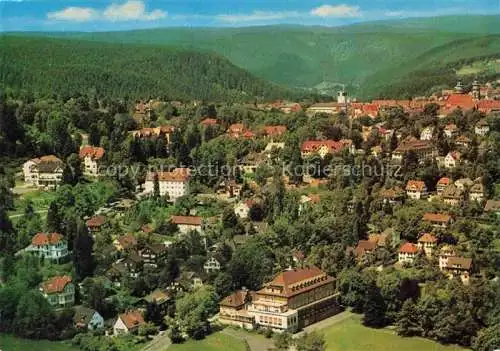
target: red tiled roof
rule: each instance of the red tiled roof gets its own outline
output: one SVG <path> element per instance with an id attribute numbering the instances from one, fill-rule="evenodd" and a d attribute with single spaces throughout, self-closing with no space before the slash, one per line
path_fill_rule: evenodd
<path id="1" fill-rule="evenodd" d="M 58 243 L 64 239 L 64 238 L 61 234 L 57 233 L 37 233 L 32 239 L 32 245 L 35 246 L 53 245 Z"/>
<path id="2" fill-rule="evenodd" d="M 274 286 L 275 287 L 282 287 L 282 293 L 270 293 L 264 289 L 260 290 L 258 294 L 272 294 L 291 297 L 290 296 L 295 295 L 314 287 L 333 281 L 333 278 L 329 276 L 318 268 L 313 266 L 306 268 L 290 270 L 285 271 L 279 274 L 270 282 L 266 284 L 266 287 Z M 306 281 L 312 284 L 298 284 Z"/>
<path id="3" fill-rule="evenodd" d="M 88 220 L 87 221 L 87 226 L 90 227 L 99 227 L 103 225 L 106 221 L 107 220 L 105 216 L 96 216 L 94 217 L 93 217 Z"/>
<path id="4" fill-rule="evenodd" d="M 314 152 L 325 146 L 328 148 L 329 152 L 334 153 L 341 151 L 344 146 L 343 142 L 331 140 L 309 140 L 303 142 L 301 149 L 304 152 Z"/>
<path id="5" fill-rule="evenodd" d="M 433 243 L 437 242 L 437 238 L 433 235 L 430 233 L 423 233 L 423 234 L 418 240 L 418 242 L 429 243 Z"/>
<path id="6" fill-rule="evenodd" d="M 407 242 L 400 247 L 399 252 L 402 253 L 414 254 L 418 252 L 418 249 L 416 245 L 412 243 Z"/>
<path id="7" fill-rule="evenodd" d="M 82 158 L 89 157 L 93 159 L 98 160 L 102 158 L 104 154 L 105 150 L 101 147 L 85 146 L 80 149 L 79 153 L 79 157 Z"/>
<path id="8" fill-rule="evenodd" d="M 437 185 L 444 186 L 446 186 L 450 184 L 451 180 L 450 178 L 446 177 L 442 177 L 442 179 L 441 177 L 437 183 Z"/>
<path id="9" fill-rule="evenodd" d="M 123 322 L 127 328 L 128 330 L 136 328 L 145 323 L 142 313 L 139 311 L 129 311 L 127 312 L 119 315 L 119 317 Z"/>
<path id="10" fill-rule="evenodd" d="M 277 125 L 275 126 L 264 126 L 264 133 L 268 136 L 279 136 L 283 134 L 287 131 L 287 127 L 283 125 Z"/>
<path id="11" fill-rule="evenodd" d="M 425 187 L 425 183 L 423 181 L 417 180 L 409 180 L 406 187 L 406 190 L 423 191 Z"/>
<path id="12" fill-rule="evenodd" d="M 216 125 L 218 124 L 217 119 L 209 118 L 207 118 L 205 119 L 200 122 L 201 124 L 206 126 L 211 125 Z"/>
<path id="13" fill-rule="evenodd" d="M 158 177 L 158 181 L 182 182 L 186 182 L 189 178 L 190 174 L 190 169 L 188 168 L 175 168 L 173 171 L 169 172 L 155 172 L 157 173 L 149 172 L 147 175 L 146 180 L 149 181 L 154 181 L 155 177 L 155 173 Z"/>
<path id="14" fill-rule="evenodd" d="M 253 131 L 248 131 L 248 130 L 244 132 L 243 135 L 244 138 L 249 138 L 247 139 L 254 138 L 256 136 L 255 133 L 251 132 Z"/>
<path id="15" fill-rule="evenodd" d="M 255 293 L 254 292 L 246 290 L 237 290 L 232 294 L 224 298 L 220 303 L 220 305 L 235 308 L 243 306 L 249 297 L 253 297 L 251 296 Z"/>
<path id="16" fill-rule="evenodd" d="M 447 97 L 446 102 L 448 106 L 455 107 L 459 107 L 463 109 L 471 109 L 475 107 L 475 104 L 472 96 L 471 95 L 463 94 L 452 94 Z"/>
<path id="17" fill-rule="evenodd" d="M 196 216 L 172 216 L 171 219 L 172 223 L 179 225 L 195 225 L 200 226 L 202 223 L 202 217 Z"/>
<path id="18" fill-rule="evenodd" d="M 59 293 L 63 292 L 67 284 L 72 282 L 72 278 L 66 275 L 64 276 L 57 276 L 50 279 L 42 283 L 41 287 L 43 292 L 47 294 L 58 293 Z"/>
<path id="19" fill-rule="evenodd" d="M 244 124 L 240 123 L 236 123 L 229 126 L 228 131 L 230 133 L 242 133 L 245 129 L 245 128 Z"/>
<path id="20" fill-rule="evenodd" d="M 489 112 L 492 110 L 500 110 L 500 100 L 480 100 L 477 104 L 479 111 L 484 112 Z"/>
<path id="21" fill-rule="evenodd" d="M 450 221 L 452 217 L 451 216 L 447 214 L 433 213 L 425 213 L 423 217 L 424 222 L 425 221 L 434 222 L 439 222 L 446 223 Z"/>

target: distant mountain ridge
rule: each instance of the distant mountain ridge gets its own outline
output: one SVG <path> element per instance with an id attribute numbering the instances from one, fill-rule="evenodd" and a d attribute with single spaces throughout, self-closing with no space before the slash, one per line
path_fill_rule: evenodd
<path id="1" fill-rule="evenodd" d="M 197 51 L 201 50 L 214 52 L 227 58 L 236 65 L 261 78 L 286 86 L 312 89 L 319 86 L 320 92 L 333 94 L 336 86 L 345 85 L 352 93 L 360 98 L 369 98 L 385 92 L 384 87 L 404 82 L 412 72 L 429 71 L 452 63 L 492 54 L 500 53 L 496 35 L 500 35 L 500 15 L 478 16 L 449 16 L 368 22 L 338 27 L 285 25 L 233 28 L 165 28 L 116 32 L 76 33 L 35 33 L 35 35 L 58 36 L 92 41 L 148 45 L 165 45 Z M 413 86 L 411 93 L 422 93 L 428 89 L 430 79 L 420 87 Z M 485 43 L 480 41 L 492 40 L 491 44 Z"/>

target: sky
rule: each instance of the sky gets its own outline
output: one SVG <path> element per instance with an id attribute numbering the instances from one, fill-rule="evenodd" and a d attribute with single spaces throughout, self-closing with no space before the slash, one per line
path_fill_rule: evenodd
<path id="1" fill-rule="evenodd" d="M 281 24 L 291 24 L 335 26 L 375 20 L 460 14 L 500 14 L 500 0 L 355 0 L 351 1 L 305 0 L 92 0 L 88 1 L 72 0 L 0 0 L 0 31 L 105 31 L 163 27 L 227 27 Z"/>

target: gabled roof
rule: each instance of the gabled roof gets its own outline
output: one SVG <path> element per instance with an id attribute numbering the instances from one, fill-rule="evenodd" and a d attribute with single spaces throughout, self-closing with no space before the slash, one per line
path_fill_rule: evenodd
<path id="1" fill-rule="evenodd" d="M 207 118 L 203 120 L 200 123 L 205 126 L 213 125 L 217 125 L 218 124 L 217 119 L 211 118 Z"/>
<path id="2" fill-rule="evenodd" d="M 189 178 L 190 176 L 190 172 L 189 168 L 175 168 L 173 171 L 169 172 L 163 171 L 165 172 L 149 172 L 146 177 L 147 182 L 148 181 L 154 181 L 157 176 L 159 181 L 182 182 L 186 182 Z"/>
<path id="3" fill-rule="evenodd" d="M 287 127 L 284 125 L 276 125 L 274 126 L 264 126 L 264 133 L 268 136 L 277 136 L 281 135 L 287 131 Z"/>
<path id="4" fill-rule="evenodd" d="M 128 330 L 136 328 L 145 323 L 143 316 L 141 312 L 137 310 L 133 311 L 129 311 L 125 313 L 121 314 L 120 314 L 118 318 L 122 320 Z"/>
<path id="5" fill-rule="evenodd" d="M 172 223 L 179 225 L 193 225 L 200 226 L 202 223 L 203 218 L 198 216 L 172 216 L 171 219 Z"/>
<path id="6" fill-rule="evenodd" d="M 137 240 L 133 234 L 129 233 L 128 234 L 121 236 L 118 238 L 117 239 L 118 243 L 125 249 L 129 249 L 135 247 L 137 244 Z"/>
<path id="7" fill-rule="evenodd" d="M 425 213 L 423 217 L 423 220 L 426 221 L 431 222 L 448 223 L 452 218 L 451 216 L 447 214 L 433 213 Z"/>
<path id="8" fill-rule="evenodd" d="M 79 153 L 79 157 L 82 158 L 89 157 L 95 160 L 97 160 L 101 159 L 104 155 L 104 148 L 100 147 L 89 146 L 85 146 L 80 149 Z"/>
<path id="9" fill-rule="evenodd" d="M 397 186 L 392 188 L 386 189 L 382 189 L 379 194 L 382 198 L 391 199 L 397 199 L 403 197 L 405 194 L 403 190 L 399 187 Z"/>
<path id="10" fill-rule="evenodd" d="M 64 290 L 67 285 L 68 284 L 72 282 L 72 278 L 66 275 L 62 276 L 56 276 L 42 283 L 41 286 L 42 291 L 46 294 L 60 293 L 64 291 Z"/>
<path id="11" fill-rule="evenodd" d="M 290 297 L 308 290 L 316 286 L 320 286 L 333 281 L 334 279 L 318 268 L 313 266 L 313 267 L 304 268 L 284 271 L 276 276 L 271 282 L 265 284 L 265 288 L 258 291 L 259 294 L 276 295 Z M 281 292 L 272 292 L 267 289 L 268 287 L 280 288 Z"/>
<path id="12" fill-rule="evenodd" d="M 329 152 L 333 153 L 337 153 L 343 149 L 344 145 L 343 143 L 339 141 L 329 140 L 307 140 L 309 141 L 304 141 L 301 147 L 301 151 L 306 152 L 313 152 L 317 151 L 321 148 L 323 147 L 327 147 Z"/>
<path id="13" fill-rule="evenodd" d="M 415 254 L 418 252 L 418 249 L 416 245 L 412 243 L 408 242 L 407 242 L 400 247 L 399 251 L 400 253 Z"/>
<path id="14" fill-rule="evenodd" d="M 442 177 L 442 179 L 441 177 L 437 183 L 438 186 L 446 186 L 450 184 L 451 183 L 451 179 L 447 177 Z"/>
<path id="15" fill-rule="evenodd" d="M 105 216 L 95 216 L 87 220 L 87 222 L 86 222 L 88 227 L 99 227 L 106 223 L 107 220 Z"/>
<path id="16" fill-rule="evenodd" d="M 468 258 L 455 256 L 452 256 L 448 258 L 447 267 L 450 268 L 461 268 L 467 270 L 471 269 L 472 259 Z"/>
<path id="17" fill-rule="evenodd" d="M 429 233 L 423 233 L 421 237 L 418 240 L 418 242 L 427 243 L 436 243 L 437 241 L 437 239 L 433 234 Z"/>
<path id="18" fill-rule="evenodd" d="M 35 246 L 53 245 L 57 244 L 62 241 L 63 241 L 64 237 L 60 234 L 58 233 L 37 233 L 32 239 L 32 245 Z"/>
<path id="19" fill-rule="evenodd" d="M 447 97 L 446 102 L 447 105 L 453 107 L 459 107 L 463 109 L 471 109 L 475 107 L 475 103 L 472 96 L 471 95 L 463 94 L 452 94 Z"/>
<path id="20" fill-rule="evenodd" d="M 423 191 L 425 188 L 425 184 L 423 181 L 417 180 L 409 180 L 406 187 L 406 190 L 417 191 Z"/>
<path id="21" fill-rule="evenodd" d="M 245 290 L 238 290 L 226 297 L 218 304 L 222 306 L 237 308 L 238 307 L 242 307 L 247 301 L 251 300 L 251 299 L 255 293 L 253 291 Z"/>
<path id="22" fill-rule="evenodd" d="M 449 184 L 444 190 L 442 196 L 445 198 L 450 198 L 459 199 L 462 197 L 463 193 L 463 191 L 459 189 L 456 185 L 452 184 Z"/>

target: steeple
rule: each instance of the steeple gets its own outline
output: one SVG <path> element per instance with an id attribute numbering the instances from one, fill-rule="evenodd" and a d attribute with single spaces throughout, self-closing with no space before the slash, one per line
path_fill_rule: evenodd
<path id="1" fill-rule="evenodd" d="M 480 100 L 481 96 L 480 95 L 480 85 L 476 78 L 472 84 L 472 95 L 474 100 Z"/>
<path id="2" fill-rule="evenodd" d="M 464 88 L 462 83 L 461 80 L 458 80 L 456 86 L 454 88 L 455 92 L 459 94 L 463 94 L 464 92 Z"/>

